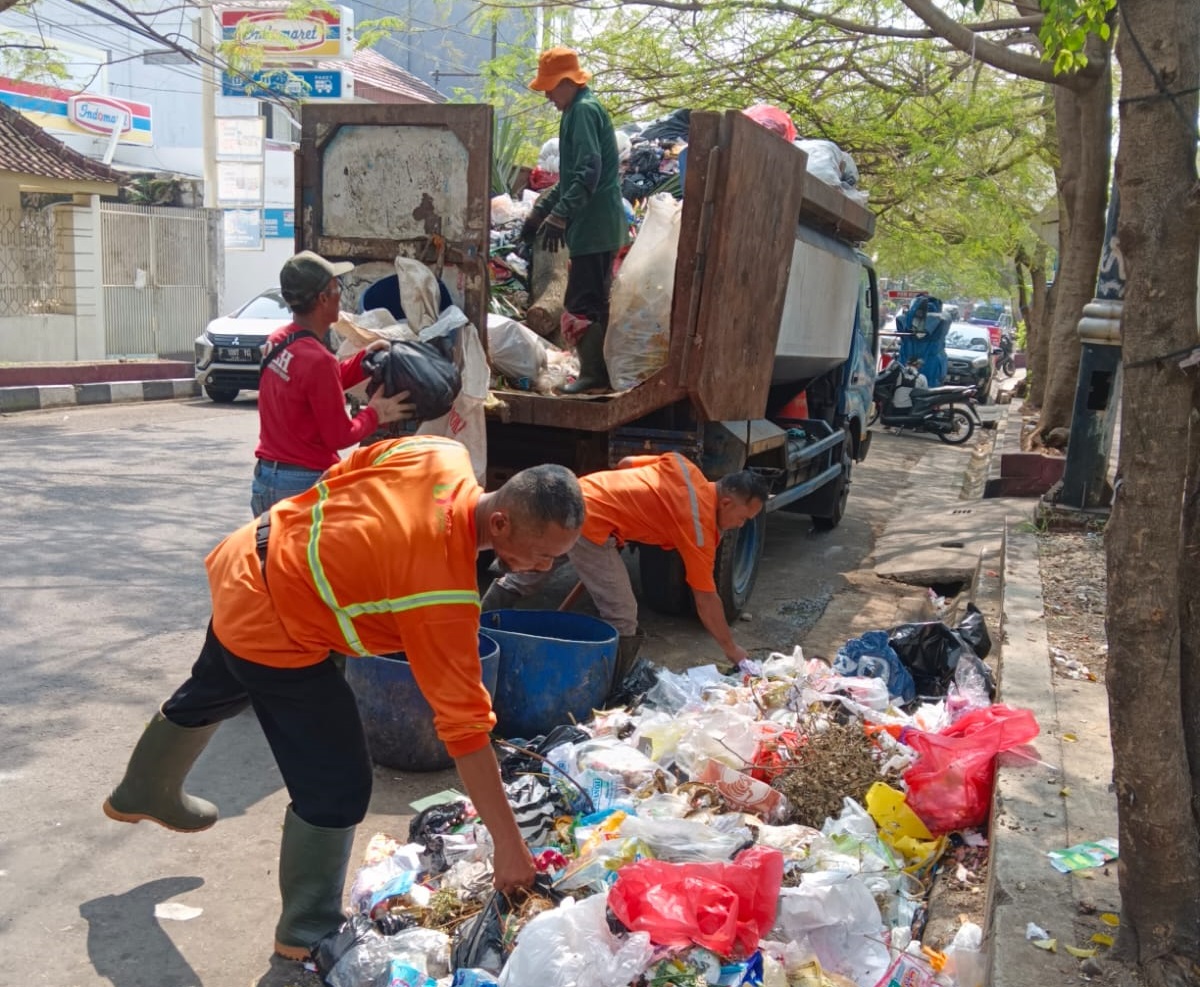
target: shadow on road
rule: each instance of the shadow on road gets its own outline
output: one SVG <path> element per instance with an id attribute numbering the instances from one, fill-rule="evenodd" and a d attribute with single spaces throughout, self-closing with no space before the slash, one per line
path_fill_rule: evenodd
<path id="1" fill-rule="evenodd" d="M 167 935 L 155 915 L 155 905 L 204 885 L 202 878 L 177 876 L 149 882 L 121 894 L 95 898 L 80 905 L 80 914 L 88 923 L 87 950 L 94 969 L 115 987 L 199 987 L 200 978 Z"/>

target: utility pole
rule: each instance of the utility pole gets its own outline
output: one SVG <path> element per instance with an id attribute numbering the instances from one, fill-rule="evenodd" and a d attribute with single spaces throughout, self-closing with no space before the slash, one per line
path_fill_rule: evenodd
<path id="1" fill-rule="evenodd" d="M 198 8 L 199 47 L 202 60 L 201 75 L 202 155 L 203 201 L 204 208 L 217 208 L 216 129 L 216 90 L 217 80 L 214 65 L 215 59 L 214 14 L 211 6 L 206 4 Z"/>
<path id="2" fill-rule="evenodd" d="M 1062 486 L 1057 498 L 1058 505 L 1083 510 L 1107 509 L 1111 503 L 1111 490 L 1107 484 L 1108 461 L 1111 450 L 1121 360 L 1120 327 L 1125 289 L 1124 263 L 1117 237 L 1119 197 L 1114 183 L 1109 205 L 1104 243 L 1095 296 L 1084 308 L 1078 328 L 1082 349 L 1070 435 Z"/>

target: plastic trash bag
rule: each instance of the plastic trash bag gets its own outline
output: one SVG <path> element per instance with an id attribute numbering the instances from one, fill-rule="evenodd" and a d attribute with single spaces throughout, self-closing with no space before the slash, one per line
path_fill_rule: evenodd
<path id="1" fill-rule="evenodd" d="M 666 365 L 670 342 L 671 310 L 682 209 L 682 203 L 664 193 L 650 197 L 646 216 L 638 236 L 625 259 L 613 284 L 608 327 L 604 342 L 604 356 L 613 388 L 618 391 L 632 388 Z"/>
<path id="2" fill-rule="evenodd" d="M 781 108 L 768 104 L 760 103 L 743 110 L 743 114 L 789 142 L 795 141 L 797 135 L 795 127 L 789 115 Z"/>
<path id="3" fill-rule="evenodd" d="M 817 957 L 823 969 L 848 977 L 859 985 L 875 984 L 890 962 L 889 951 L 883 940 L 884 922 L 875 898 L 866 882 L 860 877 L 834 871 L 820 873 L 805 874 L 799 887 L 784 888 L 780 891 L 778 918 L 769 938 L 776 941 L 794 942 Z"/>
<path id="4" fill-rule="evenodd" d="M 490 364 L 495 371 L 502 374 L 516 384 L 523 380 L 529 381 L 529 386 L 547 368 L 547 344 L 532 330 L 518 322 L 496 314 L 489 314 L 487 318 L 487 347 Z"/>
<path id="5" fill-rule="evenodd" d="M 486 425 L 484 407 L 489 391 L 490 371 L 485 351 L 476 328 L 461 310 L 452 305 L 443 312 L 436 322 L 425 328 L 419 336 L 423 341 L 457 332 L 458 343 L 455 350 L 455 360 L 461 374 L 462 386 L 447 413 L 423 423 L 417 430 L 417 434 L 445 436 L 457 440 L 467 447 L 477 481 L 483 484 L 486 478 Z"/>
<path id="6" fill-rule="evenodd" d="M 725 861 L 733 859 L 736 854 L 754 844 L 754 836 L 747 827 L 739 827 L 729 832 L 721 832 L 706 823 L 694 820 L 663 818 L 646 818 L 636 815 L 629 815 L 620 823 L 620 837 L 639 840 L 648 847 L 656 859 L 675 863 Z"/>
<path id="7" fill-rule="evenodd" d="M 614 683 L 615 687 L 605 704 L 610 708 L 618 706 L 636 706 L 658 681 L 659 667 L 644 658 L 638 657 L 622 682 Z"/>
<path id="8" fill-rule="evenodd" d="M 373 396 L 381 387 L 386 398 L 406 390 L 410 399 L 416 406 L 414 417 L 422 421 L 439 418 L 449 411 L 462 386 L 462 379 L 452 360 L 452 343 L 444 337 L 432 343 L 392 341 L 387 348 L 368 353 L 363 359 L 363 369 L 371 376 L 366 389 L 368 396 Z"/>
<path id="9" fill-rule="evenodd" d="M 992 642 L 986 626 L 983 614 L 973 602 L 968 602 L 966 615 L 956 628 L 958 635 L 969 644 L 976 655 L 981 659 L 986 659 L 992 648 Z"/>
<path id="10" fill-rule="evenodd" d="M 941 696 L 946 694 L 951 683 L 960 657 L 965 654 L 980 656 L 974 645 L 990 650 L 991 642 L 982 618 L 982 614 L 972 606 L 958 629 L 952 629 L 942 622 L 905 623 L 889 630 L 889 643 L 913 677 L 918 696 Z M 994 696 L 995 684 L 988 669 L 989 693 Z"/>
<path id="11" fill-rule="evenodd" d="M 759 940 L 774 925 L 783 871 L 783 858 L 779 851 L 756 845 L 740 854 L 733 863 L 671 863 L 655 860 L 639 860 L 621 869 L 608 897 L 609 907 L 624 927 L 636 932 L 647 932 L 655 945 L 682 948 L 694 943 L 726 957 L 738 947 L 745 956 L 755 951 Z"/>
<path id="12" fill-rule="evenodd" d="M 824 182 L 839 188 L 852 188 L 858 185 L 859 174 L 856 164 L 850 155 L 832 141 L 816 139 L 798 139 L 793 143 L 807 154 L 807 171 Z"/>
<path id="13" fill-rule="evenodd" d="M 840 676 L 872 676 L 881 678 L 887 683 L 889 696 L 898 697 L 905 705 L 916 698 L 916 689 L 912 676 L 888 641 L 888 632 L 880 630 L 866 632 L 861 637 L 851 639 L 838 650 L 833 667 Z"/>
<path id="14" fill-rule="evenodd" d="M 649 964 L 653 953 L 649 935 L 642 931 L 620 936 L 613 932 L 606 919 L 605 895 L 598 894 L 579 902 L 567 898 L 555 909 L 538 914 L 526 924 L 518 936 L 516 945 L 498 980 L 499 987 L 624 987 L 638 978 Z"/>
<path id="15" fill-rule="evenodd" d="M 997 704 L 970 712 L 938 734 L 912 730 L 904 735 L 904 741 L 919 753 L 918 761 L 904 772 L 908 804 L 934 834 L 980 825 L 986 820 L 990 808 L 996 755 L 1032 740 L 1040 731 L 1032 711 Z"/>

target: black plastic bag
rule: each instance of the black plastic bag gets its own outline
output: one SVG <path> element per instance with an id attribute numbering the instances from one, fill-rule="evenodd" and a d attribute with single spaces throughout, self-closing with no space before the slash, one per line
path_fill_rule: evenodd
<path id="1" fill-rule="evenodd" d="M 512 900 L 499 892 L 492 892 L 486 900 L 483 910 L 473 918 L 459 925 L 454 934 L 450 964 L 452 969 L 473 968 L 499 974 L 512 948 L 505 944 L 505 920 L 510 910 L 522 900 L 518 895 Z M 550 899 L 556 906 L 566 896 L 554 888 L 546 874 L 538 874 L 532 892 Z"/>
<path id="2" fill-rule="evenodd" d="M 323 937 L 313 949 L 312 957 L 319 973 L 326 982 L 329 974 L 341 959 L 349 953 L 370 940 L 380 938 L 380 933 L 369 918 L 362 914 L 355 914 L 344 922 L 338 930 Z"/>
<path id="3" fill-rule="evenodd" d="M 461 800 L 451 802 L 436 804 L 421 811 L 410 823 L 408 842 L 420 844 L 426 848 L 421 861 L 432 875 L 439 875 L 448 869 L 442 836 L 466 820 L 468 802 Z"/>
<path id="4" fill-rule="evenodd" d="M 970 645 L 976 656 L 983 660 L 987 657 L 992 647 L 992 642 L 982 612 L 970 601 L 967 605 L 967 613 L 956 629 L 957 633 L 966 643 Z"/>
<path id="5" fill-rule="evenodd" d="M 899 625 L 889 630 L 889 643 L 912 675 L 918 696 L 945 696 L 954 677 L 954 672 L 961 655 L 974 653 L 969 644 L 953 630 L 941 621 Z"/>
<path id="6" fill-rule="evenodd" d="M 516 737 L 509 742 L 513 747 L 506 746 L 506 753 L 500 761 L 501 780 L 506 783 L 513 781 L 521 774 L 534 773 L 552 774 L 550 769 L 541 758 L 532 756 L 530 754 L 543 755 L 566 743 L 578 744 L 590 739 L 590 735 L 579 727 L 569 724 L 556 725 L 548 734 L 537 736 L 527 741 Z"/>
<path id="7" fill-rule="evenodd" d="M 606 704 L 610 709 L 621 706 L 634 707 L 641 703 L 644 696 L 658 681 L 660 668 L 645 658 L 638 657 L 624 679 L 618 683 L 614 683 L 614 688 L 606 700 Z"/>
<path id="8" fill-rule="evenodd" d="M 363 368 L 370 377 L 366 392 L 372 397 L 381 386 L 386 398 L 406 390 L 409 394 L 409 401 L 416 405 L 414 418 L 419 421 L 436 419 L 448 413 L 462 386 L 461 375 L 453 360 L 453 342 L 444 336 L 428 342 L 393 341 L 388 348 L 374 351 L 363 357 Z"/>

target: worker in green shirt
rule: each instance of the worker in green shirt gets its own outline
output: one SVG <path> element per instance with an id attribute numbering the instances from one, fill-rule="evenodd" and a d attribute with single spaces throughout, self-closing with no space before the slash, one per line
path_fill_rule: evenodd
<path id="1" fill-rule="evenodd" d="M 570 258 L 562 328 L 565 341 L 577 348 L 581 366 L 579 378 L 561 388 L 562 394 L 600 393 L 611 389 L 604 357 L 604 339 L 607 327 L 614 258 L 627 241 L 627 224 L 618 178 L 618 153 L 611 119 L 586 85 L 592 74 L 582 69 L 576 51 L 558 46 L 540 54 L 538 71 L 529 88 L 543 92 L 562 114 L 559 132 L 560 182 L 542 195 L 524 226 L 521 235 L 530 241 L 540 232 L 545 247 L 554 253 L 565 242 Z"/>

